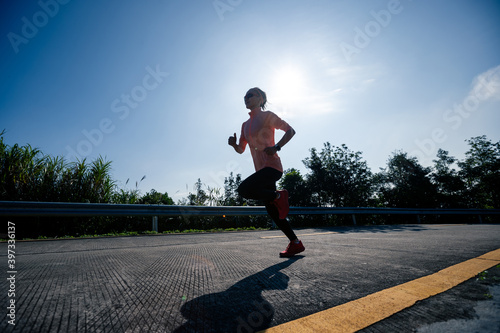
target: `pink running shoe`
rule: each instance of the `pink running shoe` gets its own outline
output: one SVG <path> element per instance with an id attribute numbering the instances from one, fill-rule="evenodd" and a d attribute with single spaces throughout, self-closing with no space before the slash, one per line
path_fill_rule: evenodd
<path id="1" fill-rule="evenodd" d="M 287 216 L 289 212 L 289 204 L 288 199 L 289 195 L 287 190 L 285 189 L 286 190 L 282 190 L 276 191 L 280 194 L 280 198 L 276 199 L 275 200 L 274 202 L 279 212 L 279 219 L 285 219 Z"/>
<path id="2" fill-rule="evenodd" d="M 280 252 L 280 257 L 293 257 L 294 255 L 304 251 L 306 249 L 305 248 L 300 240 L 299 239 L 299 243 L 291 242 L 290 242 L 285 251 Z"/>

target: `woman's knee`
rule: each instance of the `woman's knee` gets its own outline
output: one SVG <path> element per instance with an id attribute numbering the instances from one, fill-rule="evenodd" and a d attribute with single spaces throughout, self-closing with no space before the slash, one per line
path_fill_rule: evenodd
<path id="1" fill-rule="evenodd" d="M 237 189 L 238 194 L 242 197 L 245 198 L 247 198 L 249 195 L 249 190 L 248 186 L 244 183 L 241 183 Z"/>

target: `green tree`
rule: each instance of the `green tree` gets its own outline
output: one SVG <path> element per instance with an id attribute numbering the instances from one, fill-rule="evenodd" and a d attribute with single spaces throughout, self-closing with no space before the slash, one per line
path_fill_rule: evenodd
<path id="1" fill-rule="evenodd" d="M 321 206 L 344 206 L 357 207 L 367 205 L 372 195 L 372 174 L 365 161 L 362 160 L 361 153 L 352 151 L 344 144 L 339 147 L 334 147 L 327 141 L 319 155 L 314 147 L 310 150 L 311 156 L 302 161 L 311 172 L 307 177 L 307 183 L 311 196 L 312 203 Z"/>
<path id="2" fill-rule="evenodd" d="M 431 170 L 420 165 L 415 157 L 410 157 L 404 152 L 399 151 L 394 153 L 389 159 L 386 168 L 378 174 L 376 178 L 378 183 L 378 195 L 382 205 L 388 207 L 411 208 L 421 207 L 432 208 L 436 206 L 436 187 L 431 183 L 429 175 Z"/>
<path id="3" fill-rule="evenodd" d="M 241 182 L 241 175 L 237 174 L 235 178 L 232 171 L 229 176 L 230 177 L 225 177 L 224 184 L 224 206 L 238 206 L 243 204 L 243 200 L 239 195 L 237 190 Z"/>
<path id="4" fill-rule="evenodd" d="M 189 193 L 188 198 L 188 205 L 192 205 L 201 206 L 205 205 L 208 199 L 208 195 L 206 193 L 203 189 L 203 184 L 200 179 L 198 179 L 194 186 L 195 192 L 196 193 Z"/>
<path id="5" fill-rule="evenodd" d="M 223 205 L 228 206 L 242 206 L 244 205 L 253 206 L 258 204 L 258 201 L 244 198 L 240 196 L 238 192 L 238 188 L 242 182 L 241 173 L 234 176 L 232 171 L 229 176 L 225 178 L 224 185 L 224 196 Z"/>
<path id="6" fill-rule="evenodd" d="M 285 171 L 283 176 L 279 182 L 279 187 L 283 188 L 288 190 L 290 195 L 289 202 L 291 206 L 309 206 L 311 197 L 309 189 L 305 180 L 301 174 L 300 171 L 292 168 Z"/>
<path id="7" fill-rule="evenodd" d="M 139 203 L 144 204 L 166 205 L 173 205 L 174 203 L 173 199 L 169 197 L 167 193 L 164 193 L 158 192 L 154 189 L 150 190 L 152 191 L 146 193 L 145 195 L 140 198 Z"/>
<path id="8" fill-rule="evenodd" d="M 473 137 L 467 141 L 471 148 L 466 152 L 464 161 L 458 162 L 460 168 L 459 175 L 464 179 L 466 186 L 465 198 L 470 204 L 470 208 L 500 208 L 500 141 L 495 143 L 488 139 L 484 136 Z"/>
<path id="9" fill-rule="evenodd" d="M 463 196 L 465 188 L 465 184 L 462 180 L 457 170 L 452 166 L 457 163 L 457 159 L 454 157 L 449 155 L 448 151 L 439 149 L 437 155 L 437 159 L 433 160 L 434 164 L 433 171 L 431 175 L 432 182 L 435 184 L 437 192 L 437 203 L 440 208 L 463 208 L 465 205 L 463 201 Z"/>

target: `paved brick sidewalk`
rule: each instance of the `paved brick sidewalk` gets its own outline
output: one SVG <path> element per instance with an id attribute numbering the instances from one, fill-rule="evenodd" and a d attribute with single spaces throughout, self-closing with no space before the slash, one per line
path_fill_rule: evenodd
<path id="1" fill-rule="evenodd" d="M 438 270 L 499 248 L 500 225 L 486 226 L 414 226 L 298 230 L 306 248 L 304 255 L 289 259 L 278 258 L 278 253 L 288 244 L 279 231 L 242 232 L 210 234 L 172 235 L 26 242 L 16 242 L 16 326 L 9 325 L 4 316 L 0 325 L 0 331 L 5 332 L 251 332 L 302 317 L 432 273 Z M 3 279 L 0 299 L 4 309 L 7 302 L 8 281 Z M 0 259 L 7 263 L 7 256 L 2 254 Z"/>

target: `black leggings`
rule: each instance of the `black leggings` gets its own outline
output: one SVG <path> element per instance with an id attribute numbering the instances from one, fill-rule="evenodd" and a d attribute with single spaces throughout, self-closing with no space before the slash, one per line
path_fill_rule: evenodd
<path id="1" fill-rule="evenodd" d="M 241 183 L 238 189 L 238 193 L 243 197 L 249 199 L 259 200 L 263 201 L 269 215 L 282 232 L 288 237 L 290 241 L 297 239 L 287 219 L 279 219 L 279 213 L 277 208 L 273 203 L 276 197 L 276 182 L 282 177 L 282 172 L 270 167 L 267 167 L 258 171 L 247 178 Z"/>

